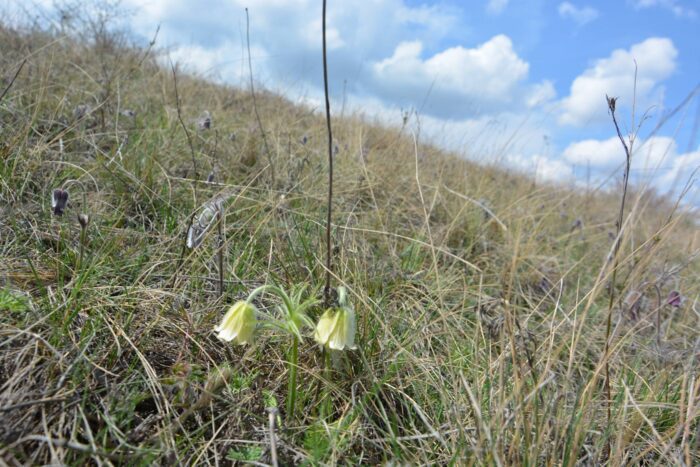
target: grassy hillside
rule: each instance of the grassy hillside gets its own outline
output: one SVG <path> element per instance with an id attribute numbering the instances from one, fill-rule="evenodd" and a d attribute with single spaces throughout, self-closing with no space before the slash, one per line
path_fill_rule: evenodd
<path id="1" fill-rule="evenodd" d="M 318 111 L 294 105 L 278 96 L 256 89 L 256 104 L 264 130 L 260 131 L 250 90 L 222 86 L 158 65 L 157 51 L 129 46 L 123 35 L 84 27 L 81 35 L 0 28 L 0 92 L 7 88 L 21 63 L 26 62 L 0 103 L 0 457 L 6 464 L 168 464 L 273 463 L 272 440 L 280 464 L 374 464 L 595 465 L 610 459 L 610 465 L 698 464 L 700 402 L 698 308 L 700 238 L 692 221 L 674 209 L 674 201 L 629 192 L 614 291 L 609 355 L 604 353 L 619 194 L 540 185 L 523 176 L 474 164 L 414 140 L 411 131 L 378 127 L 354 115 L 335 119 L 334 285 L 346 285 L 357 316 L 357 350 L 322 351 L 306 328 L 298 350 L 296 410 L 287 412 L 291 336 L 276 328 L 259 327 L 253 345 L 238 346 L 218 340 L 213 330 L 229 307 L 262 284 L 275 284 L 289 291 L 305 286 L 304 298 L 321 297 L 324 277 L 327 172 L 325 123 Z M 186 248 L 187 230 L 208 205 L 225 198 L 223 223 L 209 229 L 198 247 Z M 63 216 L 52 213 L 52 192 L 60 187 L 70 194 Z M 260 311 L 275 317 L 279 300 L 267 293 L 254 300 Z M 605 362 L 610 371 L 611 401 L 604 390 Z M 324 311 L 319 304 L 308 311 L 314 323 Z M 205 110 L 211 117 L 210 129 L 202 125 Z"/>

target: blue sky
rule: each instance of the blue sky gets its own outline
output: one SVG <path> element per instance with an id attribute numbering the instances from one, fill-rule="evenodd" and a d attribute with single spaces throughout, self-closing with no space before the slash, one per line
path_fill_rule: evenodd
<path id="1" fill-rule="evenodd" d="M 329 50 L 331 89 L 336 111 L 346 90 L 348 107 L 389 124 L 401 124 L 401 109 L 418 109 L 422 135 L 478 161 L 500 164 L 535 175 L 539 179 L 572 184 L 590 174 L 593 180 L 605 180 L 618 169 L 624 157 L 606 110 L 605 93 L 619 97 L 618 106 L 623 131 L 631 129 L 631 107 L 634 84 L 634 60 L 638 64 L 636 117 L 648 112 L 649 119 L 642 126 L 634 159 L 633 181 L 665 192 L 679 190 L 700 162 L 700 140 L 697 129 L 700 107 L 699 94 L 654 134 L 650 134 L 661 118 L 683 101 L 700 83 L 700 0 L 626 0 L 604 1 L 491 0 L 471 1 L 445 0 L 329 0 Z M 250 10 L 254 74 L 257 82 L 294 100 L 316 105 L 322 100 L 320 0 L 210 0 L 204 3 L 187 0 L 123 0 L 135 13 L 128 26 L 144 38 L 150 38 L 160 23 L 159 45 L 170 47 L 172 59 L 214 79 L 245 86 L 248 75 L 244 60 L 245 6 Z M 696 185 L 687 202 L 700 205 L 700 190 Z"/>

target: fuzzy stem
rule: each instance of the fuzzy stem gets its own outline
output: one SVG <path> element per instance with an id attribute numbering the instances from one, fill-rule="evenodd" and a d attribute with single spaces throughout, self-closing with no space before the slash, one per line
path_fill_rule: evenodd
<path id="1" fill-rule="evenodd" d="M 84 253 L 86 237 L 86 232 L 87 228 L 82 226 L 81 225 L 80 241 L 80 245 L 79 256 L 76 268 L 77 272 L 79 272 L 83 264 Z"/>
<path id="2" fill-rule="evenodd" d="M 299 342 L 298 338 L 294 335 L 289 364 L 289 377 L 288 386 L 287 409 L 287 416 L 289 420 L 294 417 L 297 383 L 298 346 Z"/>
<path id="3" fill-rule="evenodd" d="M 324 377 L 323 379 L 326 383 L 322 399 L 321 412 L 321 418 L 324 419 L 330 415 L 331 409 L 331 393 L 330 389 L 331 377 L 331 370 L 330 351 L 324 347 L 322 353 L 323 351 L 324 369 Z"/>

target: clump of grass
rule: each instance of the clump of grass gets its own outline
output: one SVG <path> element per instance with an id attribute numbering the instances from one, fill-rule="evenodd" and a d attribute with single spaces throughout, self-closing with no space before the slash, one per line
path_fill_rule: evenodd
<path id="1" fill-rule="evenodd" d="M 593 464 L 602 462 L 609 443 L 609 464 L 697 464 L 698 422 L 697 340 L 698 242 L 694 219 L 674 208 L 675 202 L 628 187 L 625 230 L 619 245 L 615 297 L 641 293 L 634 320 L 619 312 L 611 341 L 607 335 L 610 238 L 619 212 L 619 196 L 532 183 L 527 177 L 480 165 L 420 143 L 398 128 L 381 127 L 353 114 L 333 119 L 334 142 L 341 150 L 328 160 L 324 118 L 257 87 L 254 102 L 250 90 L 216 85 L 202 77 L 159 66 L 156 48 L 138 49 L 98 28 L 100 41 L 84 41 L 77 35 L 0 26 L 0 66 L 13 82 L 0 101 L 0 412 L 0 456 L 6 464 L 215 464 L 225 460 L 287 464 Z M 334 285 L 345 287 L 356 318 L 358 350 L 340 354 L 322 350 L 310 337 L 326 307 L 313 306 L 293 357 L 290 333 L 258 331 L 253 345 L 233 346 L 220 341 L 213 330 L 230 304 L 246 299 L 257 287 L 274 284 L 290 295 L 301 284 L 311 285 L 302 298 L 315 297 L 327 280 L 327 226 L 338 248 L 330 248 Z M 88 242 L 76 271 L 82 243 L 76 222 L 66 222 L 59 238 L 48 204 L 52 188 L 79 179 L 89 200 L 69 205 L 62 220 L 89 213 Z M 219 220 L 203 220 L 204 233 L 195 248 L 186 248 L 187 235 L 208 201 L 227 195 Z M 265 295 L 254 300 L 261 314 L 274 315 L 284 300 Z M 214 129 L 198 132 L 189 128 L 205 108 L 216 117 Z M 76 123 L 72 109 L 89 101 L 94 113 Z M 327 210 L 329 161 L 334 164 L 333 210 Z M 260 183 L 270 161 L 275 167 L 276 183 Z M 602 381 L 603 361 L 610 365 L 610 398 Z M 217 166 L 216 180 L 207 182 L 196 173 Z M 264 124 L 267 152 L 254 110 Z M 122 109 L 135 109 L 134 117 L 124 118 Z M 297 384 L 289 383 L 293 359 Z"/>

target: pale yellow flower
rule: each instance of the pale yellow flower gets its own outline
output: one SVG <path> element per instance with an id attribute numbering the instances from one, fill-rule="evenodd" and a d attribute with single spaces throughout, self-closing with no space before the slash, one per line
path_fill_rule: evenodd
<path id="1" fill-rule="evenodd" d="M 225 315 L 220 325 L 215 328 L 219 339 L 241 345 L 252 342 L 253 335 L 257 324 L 256 310 L 255 306 L 244 301 L 239 301 L 232 306 Z"/>
<path id="2" fill-rule="evenodd" d="M 318 322 L 314 335 L 314 339 L 320 344 L 334 350 L 355 349 L 356 347 L 354 343 L 356 327 L 354 310 L 347 306 L 336 308 L 330 308 L 322 315 Z"/>

